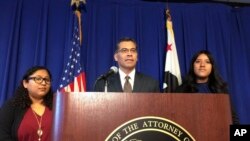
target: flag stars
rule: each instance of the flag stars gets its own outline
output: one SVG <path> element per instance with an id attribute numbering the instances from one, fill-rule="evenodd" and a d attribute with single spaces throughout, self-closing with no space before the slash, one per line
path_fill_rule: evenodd
<path id="1" fill-rule="evenodd" d="M 80 36 L 78 27 L 74 27 L 73 32 L 74 32 L 72 37 L 71 44 L 70 44 L 72 48 L 70 50 L 68 61 L 66 67 L 64 69 L 64 73 L 60 84 L 60 88 L 62 88 L 70 84 L 72 83 L 70 82 L 74 82 L 74 78 L 80 74 L 82 70 L 80 62 L 81 62 L 81 54 L 80 56 L 81 48 L 80 39 L 79 34 Z"/>
<path id="2" fill-rule="evenodd" d="M 172 44 L 168 44 L 166 48 L 166 51 L 171 50 L 172 50 Z"/>

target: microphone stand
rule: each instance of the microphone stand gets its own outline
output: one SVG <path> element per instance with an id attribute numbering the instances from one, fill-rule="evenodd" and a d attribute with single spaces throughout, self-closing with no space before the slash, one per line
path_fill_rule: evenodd
<path id="1" fill-rule="evenodd" d="M 97 82 L 98 81 L 102 79 L 104 80 L 104 92 L 107 93 L 108 91 L 108 81 L 106 77 L 103 77 L 103 75 L 101 76 L 97 79 L 96 80 L 94 84 L 94 90 Z"/>
<path id="2" fill-rule="evenodd" d="M 105 81 L 104 92 L 107 93 L 108 91 L 108 82 L 106 78 Z"/>
<path id="3" fill-rule="evenodd" d="M 99 76 L 101 77 L 98 77 L 95 83 L 96 86 L 96 83 L 98 80 L 103 79 L 104 81 L 104 92 L 107 93 L 108 91 L 108 82 L 107 78 L 111 75 L 113 75 L 113 74 L 118 72 L 118 68 L 114 66 L 112 66 L 109 71 L 110 72 L 104 73 L 106 74 Z"/>

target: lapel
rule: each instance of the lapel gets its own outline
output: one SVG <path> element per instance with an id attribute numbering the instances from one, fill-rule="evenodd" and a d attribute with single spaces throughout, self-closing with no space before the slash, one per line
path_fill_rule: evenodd
<path id="1" fill-rule="evenodd" d="M 119 73 L 112 75 L 112 78 L 111 76 L 109 82 L 108 87 L 110 92 L 123 92 L 123 90 L 121 84 L 120 77 Z"/>
<path id="2" fill-rule="evenodd" d="M 144 88 L 141 87 L 144 86 L 140 83 L 144 82 L 142 80 L 142 75 L 138 72 L 136 72 L 135 77 L 133 89 L 133 92 L 141 92 L 139 91 Z"/>

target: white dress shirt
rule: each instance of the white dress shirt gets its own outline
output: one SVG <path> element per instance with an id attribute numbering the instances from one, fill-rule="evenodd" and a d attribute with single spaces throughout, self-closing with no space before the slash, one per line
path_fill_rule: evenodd
<path id="1" fill-rule="evenodd" d="M 119 68 L 120 79 L 121 81 L 122 89 L 124 89 L 124 85 L 126 80 L 125 77 L 128 76 Z M 132 91 L 133 90 L 135 75 L 135 69 L 133 69 L 129 75 L 128 73 L 129 78 L 130 77 L 129 81 L 132 87 Z"/>

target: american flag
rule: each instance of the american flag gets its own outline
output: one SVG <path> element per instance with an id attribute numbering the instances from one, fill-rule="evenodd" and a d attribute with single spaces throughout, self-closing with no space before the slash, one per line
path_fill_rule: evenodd
<path id="1" fill-rule="evenodd" d="M 59 88 L 61 92 L 82 92 L 86 91 L 86 86 L 85 73 L 83 68 L 81 65 L 81 35 L 79 17 L 76 16 L 78 16 L 75 12 L 74 17 L 74 26 L 72 40 L 70 46 L 71 49 L 70 52 L 67 63 L 64 69 L 62 76 L 61 82 Z"/>

